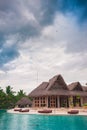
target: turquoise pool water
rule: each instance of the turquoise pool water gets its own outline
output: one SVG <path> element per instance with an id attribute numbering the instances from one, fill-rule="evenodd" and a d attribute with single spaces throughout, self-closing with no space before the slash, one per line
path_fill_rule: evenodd
<path id="1" fill-rule="evenodd" d="M 37 115 L 28 115 L 24 114 L 26 115 L 14 114 L 6 113 L 5 111 L 1 111 L 0 109 L 0 130 L 87 130 L 87 116 L 53 116 Z"/>

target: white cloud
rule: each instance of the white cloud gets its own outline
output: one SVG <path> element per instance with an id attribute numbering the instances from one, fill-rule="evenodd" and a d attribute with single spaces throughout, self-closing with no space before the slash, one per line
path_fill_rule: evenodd
<path id="1" fill-rule="evenodd" d="M 1 86 L 5 86 L 9 84 L 13 86 L 15 90 L 23 89 L 28 92 L 27 93 L 34 89 L 37 85 L 43 81 L 47 81 L 53 76 L 57 74 L 62 74 L 66 82 L 69 83 L 73 81 L 81 81 L 81 83 L 85 83 L 86 82 L 87 72 L 87 57 L 87 53 L 83 51 L 81 52 L 75 50 L 74 54 L 71 47 L 73 47 L 74 48 L 78 46 L 76 44 L 79 39 L 82 39 L 83 44 L 85 45 L 86 37 L 82 35 L 87 32 L 86 31 L 84 27 L 82 32 L 80 32 L 78 27 L 75 21 L 75 18 L 72 17 L 72 20 L 69 14 L 67 17 L 66 17 L 60 14 L 57 14 L 53 25 L 48 26 L 43 29 L 41 36 L 29 39 L 26 40 L 23 44 L 19 44 L 18 47 L 20 54 L 20 56 L 16 59 L 12 61 L 4 66 L 9 68 L 9 71 L 6 73 L 0 72 L 2 76 L 1 76 L 0 80 Z"/>

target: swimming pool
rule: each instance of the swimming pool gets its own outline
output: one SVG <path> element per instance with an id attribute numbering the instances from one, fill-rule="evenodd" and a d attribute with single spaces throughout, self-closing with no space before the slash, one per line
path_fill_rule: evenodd
<path id="1" fill-rule="evenodd" d="M 86 130 L 87 128 L 87 116 L 62 116 L 64 115 L 60 116 L 55 116 L 39 115 L 30 115 L 24 114 L 26 115 L 18 114 L 14 114 L 8 113 L 5 111 L 0 111 L 0 130 Z"/>

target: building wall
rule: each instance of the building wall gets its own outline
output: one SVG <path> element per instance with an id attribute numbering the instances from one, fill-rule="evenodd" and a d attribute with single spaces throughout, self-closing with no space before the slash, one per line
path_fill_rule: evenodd
<path id="1" fill-rule="evenodd" d="M 48 100 L 46 96 L 41 96 L 43 97 L 37 97 L 33 98 L 33 105 L 31 106 L 36 107 L 48 107 Z"/>
<path id="2" fill-rule="evenodd" d="M 87 97 L 83 97 L 83 104 L 87 103 Z"/>
<path id="3" fill-rule="evenodd" d="M 77 101 L 73 100 L 75 98 L 72 96 L 67 97 L 69 96 L 43 96 L 41 97 L 37 97 L 33 98 L 33 102 L 32 107 L 40 108 L 45 107 L 50 108 L 54 108 L 67 107 L 65 108 L 70 107 L 71 107 L 75 106 L 76 107 L 76 105 L 75 105 L 76 103 L 75 102 Z M 78 106 L 83 106 L 84 103 L 87 103 L 87 97 L 81 97 L 80 101 Z M 63 105 L 64 104 L 66 105 Z"/>
<path id="4" fill-rule="evenodd" d="M 40 107 L 55 108 L 60 108 L 61 107 L 60 100 L 60 96 L 44 96 L 42 97 L 37 97 L 33 98 L 33 102 L 32 107 L 34 107 L 39 108 L 37 107 L 41 108 Z M 63 99 L 66 99 L 64 97 L 63 95 Z"/>

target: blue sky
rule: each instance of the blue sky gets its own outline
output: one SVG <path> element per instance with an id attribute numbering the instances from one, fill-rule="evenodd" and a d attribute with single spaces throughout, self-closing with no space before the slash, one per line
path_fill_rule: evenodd
<path id="1" fill-rule="evenodd" d="M 36 1 L 28 0 L 4 0 L 0 2 L 0 84 L 4 89 L 6 85 L 11 85 L 15 90 L 24 89 L 24 91 L 30 92 L 34 88 L 43 81 L 47 81 L 53 76 L 60 73 L 64 78 L 67 83 L 70 83 L 74 81 L 80 81 L 84 85 L 87 81 L 87 24 L 87 0 L 34 0 Z"/>

